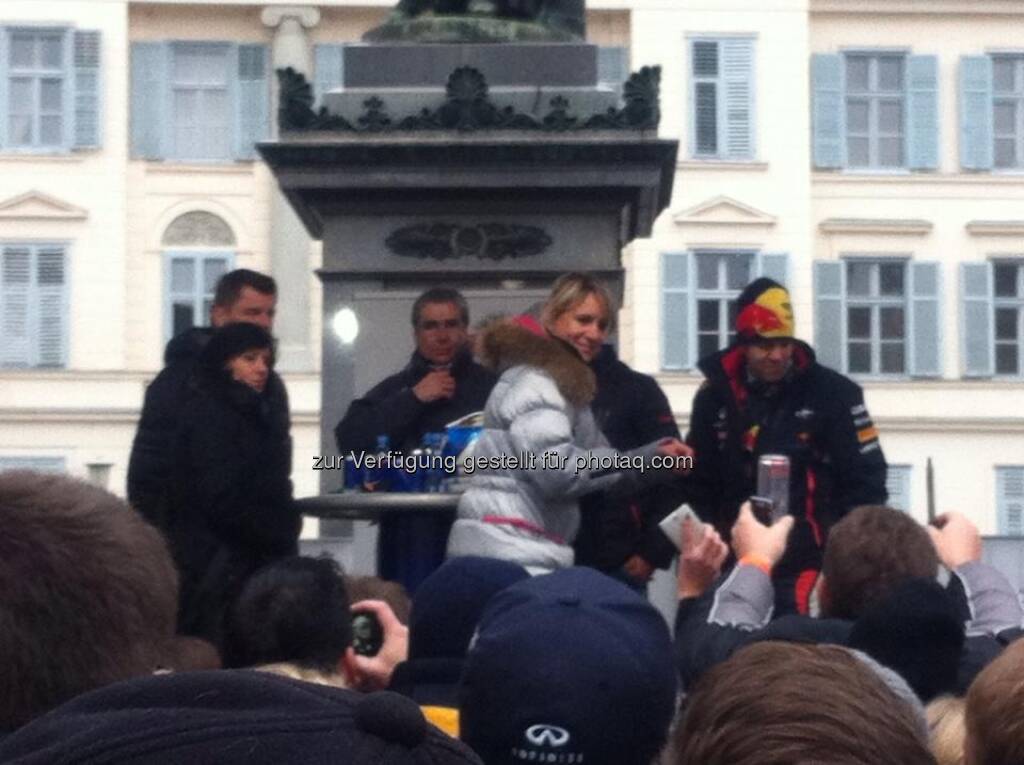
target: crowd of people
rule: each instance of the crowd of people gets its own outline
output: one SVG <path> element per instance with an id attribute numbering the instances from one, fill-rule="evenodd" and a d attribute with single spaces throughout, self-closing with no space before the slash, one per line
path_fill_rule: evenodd
<path id="1" fill-rule="evenodd" d="M 1015 722 L 1024 698 L 1024 615 L 1019 595 L 1000 572 L 982 561 L 981 535 L 964 515 L 951 511 L 927 526 L 885 505 L 885 459 L 861 390 L 853 381 L 816 363 L 813 349 L 796 339 L 792 307 L 784 285 L 758 278 L 737 299 L 734 342 L 699 365 L 707 379 L 697 393 L 685 441 L 658 383 L 618 360 L 608 342 L 616 311 L 610 292 L 588 274 L 558 278 L 547 301 L 529 313 L 492 319 L 470 339 L 469 305 L 457 291 L 439 287 L 421 295 L 411 313 L 415 351 L 408 365 L 353 402 L 334 432 L 340 452 L 373 450 L 379 436 L 405 452 L 465 414 L 482 411 L 482 434 L 468 451 L 483 466 L 467 478 L 439 568 L 407 590 L 387 577 L 349 577 L 333 559 L 298 556 L 299 516 L 292 496 L 288 396 L 274 366 L 275 284 L 263 274 L 238 269 L 221 278 L 208 328 L 191 330 L 168 344 L 165 368 L 148 388 L 129 467 L 128 501 L 71 477 L 21 472 L 0 473 L 0 656 L 0 763 L 310 762 L 607 765 L 790 763 L 950 763 L 1016 765 L 1024 761 L 1024 729 Z M 767 453 L 789 457 L 789 513 L 773 520 L 755 512 L 758 458 Z M 646 581 L 675 560 L 679 606 L 673 629 L 646 599 Z M 438 532 L 401 517 L 382 530 L 382 541 Z M 696 511 L 671 540 L 657 523 L 684 501 Z M 555 455 L 530 465 L 498 459 L 526 453 Z"/>

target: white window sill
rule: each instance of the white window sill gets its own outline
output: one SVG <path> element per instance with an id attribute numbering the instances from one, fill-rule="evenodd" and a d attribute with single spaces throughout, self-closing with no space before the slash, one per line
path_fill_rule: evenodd
<path id="1" fill-rule="evenodd" d="M 677 162 L 677 169 L 688 170 L 740 171 L 750 171 L 763 172 L 768 170 L 769 166 L 768 162 L 753 160 L 735 160 L 716 158 L 691 158 Z"/>
<path id="2" fill-rule="evenodd" d="M 12 162 L 37 164 L 41 162 L 72 163 L 81 163 L 90 156 L 75 152 L 75 153 L 59 151 L 19 151 L 7 149 L 0 152 L 0 162 Z"/>
<path id="3" fill-rule="evenodd" d="M 197 161 L 173 160 L 132 160 L 144 162 L 146 173 L 155 175 L 166 174 L 171 175 L 205 173 L 247 175 L 252 173 L 257 162 L 253 160 Z"/>

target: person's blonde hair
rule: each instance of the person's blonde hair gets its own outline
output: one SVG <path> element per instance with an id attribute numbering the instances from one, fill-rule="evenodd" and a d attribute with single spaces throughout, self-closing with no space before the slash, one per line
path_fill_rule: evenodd
<path id="1" fill-rule="evenodd" d="M 615 302 L 607 287 L 591 275 L 579 272 L 570 272 L 560 276 L 554 283 L 550 293 L 542 309 L 541 317 L 543 325 L 547 328 L 563 314 L 585 300 L 588 296 L 593 295 L 603 304 L 608 330 L 614 327 L 616 308 Z"/>
<path id="2" fill-rule="evenodd" d="M 963 698 L 950 696 L 941 696 L 928 704 L 925 711 L 929 727 L 929 737 L 930 747 L 938 765 L 964 765 L 964 743 L 966 734 L 965 719 L 965 702 Z"/>

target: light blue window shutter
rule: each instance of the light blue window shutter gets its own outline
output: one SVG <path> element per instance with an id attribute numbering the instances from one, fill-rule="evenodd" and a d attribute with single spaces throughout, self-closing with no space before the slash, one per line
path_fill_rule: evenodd
<path id="1" fill-rule="evenodd" d="M 1024 536 L 1024 466 L 996 467 L 997 501 L 997 525 L 999 534 L 1009 536 Z"/>
<path id="2" fill-rule="evenodd" d="M 8 48 L 8 30 L 0 24 L 0 149 L 3 149 L 7 142 L 8 118 L 7 120 L 8 86 L 7 66 L 9 59 Z"/>
<path id="3" fill-rule="evenodd" d="M 728 38 L 721 42 L 722 80 L 724 87 L 725 128 L 724 143 L 724 154 L 730 159 L 751 159 L 755 154 L 753 127 L 754 79 L 753 54 L 754 41 L 752 39 Z"/>
<path id="4" fill-rule="evenodd" d="M 37 321 L 35 342 L 36 354 L 35 365 L 49 367 L 65 367 L 67 362 L 68 307 L 67 294 L 67 268 L 65 254 L 62 248 L 42 247 L 36 254 L 36 287 Z"/>
<path id="5" fill-rule="evenodd" d="M 672 370 L 692 368 L 694 364 L 693 355 L 695 351 L 695 326 L 692 318 L 694 281 L 693 274 L 693 256 L 691 252 L 663 253 L 662 260 L 662 368 Z"/>
<path id="6" fill-rule="evenodd" d="M 268 75 L 269 63 L 269 51 L 266 45 L 258 44 L 238 45 L 238 93 L 237 106 L 238 110 L 237 129 L 236 158 L 244 160 L 256 158 L 255 143 L 269 138 L 270 116 L 270 95 Z"/>
<path id="7" fill-rule="evenodd" d="M 0 367 L 26 367 L 30 365 L 31 334 L 30 329 L 30 307 L 32 284 L 32 252 L 27 246 L 11 246 L 3 247 L 0 265 L 0 341 Z"/>
<path id="8" fill-rule="evenodd" d="M 961 347 L 965 377 L 991 377 L 994 373 L 993 273 L 991 263 L 961 263 L 961 294 L 962 302 Z"/>
<path id="9" fill-rule="evenodd" d="M 911 497 L 910 493 L 911 483 L 912 465 L 894 465 L 890 464 L 887 468 L 886 487 L 888 495 L 887 506 L 907 513 L 911 513 Z"/>
<path id="10" fill-rule="evenodd" d="M 314 46 L 315 66 L 315 103 L 317 110 L 323 103 L 323 97 L 327 92 L 341 87 L 344 83 L 344 61 L 343 54 L 344 44 L 318 44 Z"/>
<path id="11" fill-rule="evenodd" d="M 131 153 L 133 158 L 157 160 L 166 157 L 167 149 L 165 136 L 169 133 L 170 114 L 165 111 L 169 101 L 169 76 L 168 65 L 170 57 L 168 44 L 159 42 L 139 42 L 131 44 Z"/>
<path id="12" fill-rule="evenodd" d="M 784 253 L 759 253 L 757 260 L 757 270 L 758 276 L 768 277 L 785 286 L 788 286 L 788 254 Z"/>
<path id="13" fill-rule="evenodd" d="M 838 54 L 813 54 L 811 61 L 812 88 L 813 92 L 812 125 L 814 165 L 819 168 L 842 168 L 845 161 L 842 57 Z"/>
<path id="14" fill-rule="evenodd" d="M 921 261 L 912 261 L 909 265 L 910 289 L 910 334 L 911 346 L 909 372 L 913 377 L 940 377 L 942 373 L 940 307 L 940 266 L 939 262 Z"/>
<path id="15" fill-rule="evenodd" d="M 988 56 L 965 56 L 960 59 L 960 89 L 959 100 L 960 122 L 960 162 L 963 169 L 986 170 L 993 167 L 993 122 L 992 61 Z"/>
<path id="16" fill-rule="evenodd" d="M 75 128 L 74 147 L 78 149 L 94 149 L 101 147 L 101 111 L 100 107 L 101 89 L 101 33 L 97 31 L 78 30 L 74 32 L 74 124 Z"/>
<path id="17" fill-rule="evenodd" d="M 910 169 L 936 170 L 939 164 L 938 149 L 939 122 L 938 111 L 938 58 L 933 55 L 914 55 L 907 58 L 907 95 L 908 101 L 907 120 L 908 159 Z"/>
<path id="18" fill-rule="evenodd" d="M 839 371 L 846 371 L 845 354 L 846 347 L 845 274 L 845 264 L 840 261 L 815 261 L 814 267 L 815 320 L 814 325 L 815 350 L 818 362 Z"/>

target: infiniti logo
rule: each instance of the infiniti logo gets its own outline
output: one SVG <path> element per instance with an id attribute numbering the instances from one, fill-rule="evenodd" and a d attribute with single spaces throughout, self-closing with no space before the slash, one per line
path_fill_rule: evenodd
<path id="1" fill-rule="evenodd" d="M 554 725 L 538 724 L 532 726 L 526 730 L 525 735 L 526 739 L 532 744 L 536 746 L 549 746 L 555 748 L 564 746 L 569 742 L 570 738 L 569 732 L 563 728 Z"/>

